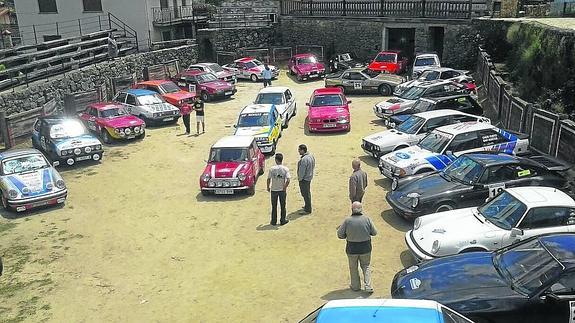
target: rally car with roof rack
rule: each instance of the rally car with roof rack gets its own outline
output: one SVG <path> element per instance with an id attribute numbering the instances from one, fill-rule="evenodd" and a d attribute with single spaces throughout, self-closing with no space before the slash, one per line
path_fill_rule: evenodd
<path id="1" fill-rule="evenodd" d="M 227 70 L 223 69 L 219 64 L 215 63 L 196 63 L 189 66 L 187 70 L 196 70 L 211 73 L 221 80 L 228 83 L 235 84 L 237 81 L 236 74 Z"/>
<path id="2" fill-rule="evenodd" d="M 108 144 L 115 140 L 123 140 L 140 139 L 145 136 L 145 125 L 144 121 L 135 116 L 131 115 L 124 111 L 123 106 L 116 103 L 96 103 L 88 106 L 84 112 L 80 113 L 79 117 L 85 124 L 88 129 L 101 137 L 104 143 Z"/>
<path id="3" fill-rule="evenodd" d="M 304 318 L 300 323 L 342 323 L 346 322 L 377 323 L 406 322 L 423 323 L 474 323 L 453 310 L 434 301 L 422 300 L 378 299 L 341 299 L 339 300 L 333 300 L 328 302 Z"/>
<path id="4" fill-rule="evenodd" d="M 188 91 L 188 89 L 182 89 L 176 84 L 170 80 L 151 80 L 137 83 L 134 86 L 135 89 L 140 89 L 149 90 L 157 93 L 163 97 L 167 102 L 179 108 L 181 108 L 183 104 L 189 103 L 196 95 L 196 93 Z"/>
<path id="5" fill-rule="evenodd" d="M 179 108 L 167 102 L 157 93 L 153 91 L 140 89 L 131 89 L 118 92 L 113 101 L 122 105 L 127 113 L 137 116 L 148 125 L 175 124 L 181 116 Z"/>
<path id="6" fill-rule="evenodd" d="M 276 149 L 278 140 L 281 136 L 283 122 L 280 114 L 274 105 L 264 105 L 250 104 L 242 109 L 239 115 L 237 123 L 234 125 L 235 129 L 234 136 L 254 136 L 258 146 L 263 153 L 273 154 Z"/>
<path id="7" fill-rule="evenodd" d="M 509 187 L 528 186 L 540 186 L 553 187 L 564 190 L 568 190 L 568 182 L 561 172 L 567 171 L 571 166 L 545 156 L 536 156 L 522 157 L 499 153 L 471 153 L 460 156 L 442 171 L 419 175 L 409 176 L 400 180 L 394 179 L 392 186 L 392 192 L 387 192 L 386 199 L 396 213 L 407 219 L 413 219 L 422 215 L 481 205 L 487 198 L 492 198 L 502 190 Z"/>
<path id="8" fill-rule="evenodd" d="M 245 192 L 250 195 L 254 195 L 257 178 L 264 173 L 265 165 L 265 157 L 258 147 L 254 137 L 248 136 L 228 136 L 220 139 L 211 147 L 207 164 L 199 180 L 200 188 L 203 195 L 213 194 L 220 195 L 232 195 L 238 192 Z"/>
<path id="9" fill-rule="evenodd" d="M 363 138 L 361 146 L 366 153 L 376 158 L 393 151 L 409 147 L 416 144 L 431 131 L 441 126 L 464 122 L 483 122 L 490 123 L 490 119 L 483 117 L 476 116 L 453 110 L 445 109 L 441 110 L 418 113 L 413 115 L 408 115 L 408 119 L 395 128 L 376 133 Z"/>
<path id="10" fill-rule="evenodd" d="M 237 79 L 247 79 L 256 82 L 263 79 L 263 70 L 265 69 L 264 64 L 257 59 L 250 57 L 245 57 L 236 60 L 232 63 L 228 64 L 222 66 L 222 68 L 236 74 Z M 277 78 L 279 75 L 279 69 L 272 65 L 268 65 L 272 73 L 272 78 Z"/>
<path id="11" fill-rule="evenodd" d="M 464 122 L 440 127 L 427 134 L 417 145 L 395 151 L 382 156 L 379 163 L 379 169 L 384 176 L 390 178 L 401 177 L 444 169 L 448 165 L 459 155 L 466 153 L 487 151 L 500 152 L 511 154 L 524 154 L 528 152 L 529 140 L 528 135 L 509 132 L 498 128 L 487 123 Z"/>
<path id="12" fill-rule="evenodd" d="M 6 210 L 13 210 L 20 212 L 43 206 L 50 205 L 63 204 L 67 197 L 67 189 L 64 181 L 60 175 L 41 152 L 35 149 L 27 148 L 29 149 L 13 149 L 0 153 L 0 192 L 3 208 Z"/>
<path id="13" fill-rule="evenodd" d="M 516 242 L 530 237 L 549 233 L 568 232 L 575 232 L 575 201 L 564 192 L 552 187 L 546 187 L 524 186 L 505 189 L 491 200 L 478 207 L 467 208 L 436 213 L 419 217 L 412 230 L 407 232 L 405 238 L 411 252 L 418 260 L 427 260 L 445 256 L 473 251 L 484 251 L 493 250 L 510 245 Z"/>
<path id="14" fill-rule="evenodd" d="M 290 75 L 295 75 L 298 81 L 307 80 L 317 78 L 323 78 L 326 72 L 325 67 L 322 63 L 318 61 L 317 57 L 314 54 L 308 53 L 307 53 L 293 55 L 288 62 L 288 71 Z"/>
<path id="15" fill-rule="evenodd" d="M 396 96 L 413 86 L 419 85 L 425 82 L 437 80 L 447 80 L 456 82 L 461 83 L 474 83 L 474 80 L 469 71 L 461 70 L 456 70 L 451 68 L 441 67 L 436 68 L 432 68 L 424 70 L 421 75 L 417 78 L 410 81 L 405 82 L 396 87 L 394 94 Z"/>
<path id="16" fill-rule="evenodd" d="M 425 299 L 437 301 L 453 309 L 479 323 L 509 323 L 513 322 L 530 323 L 543 323 L 568 322 L 573 316 L 575 296 L 575 234 L 550 234 L 531 238 L 493 252 L 470 252 L 433 260 L 401 270 L 393 278 L 391 286 L 391 294 L 394 299 Z"/>
<path id="17" fill-rule="evenodd" d="M 73 165 L 77 162 L 90 160 L 97 161 L 101 161 L 103 154 L 103 149 L 101 141 L 88 131 L 81 121 L 77 118 L 62 116 L 47 116 L 38 118 L 33 127 L 32 134 L 32 143 L 33 147 L 41 151 L 52 161 L 55 167 L 62 164 Z"/>
<path id="18" fill-rule="evenodd" d="M 345 71 L 328 74 L 325 79 L 325 87 L 338 87 L 345 93 L 379 93 L 380 95 L 387 96 L 392 94 L 394 88 L 405 80 L 403 77 L 394 74 L 374 72 L 366 68 L 352 68 Z"/>
<path id="19" fill-rule="evenodd" d="M 294 94 L 289 88 L 278 86 L 269 86 L 260 90 L 253 104 L 262 105 L 275 106 L 281 116 L 283 123 L 283 128 L 287 128 L 289 126 L 289 122 L 297 113 L 297 106 Z"/>
<path id="20" fill-rule="evenodd" d="M 210 73 L 197 70 L 188 70 L 180 73 L 174 77 L 174 80 L 180 88 L 194 92 L 201 96 L 202 100 L 206 102 L 219 98 L 229 98 L 237 92 L 235 85 L 220 80 Z"/>

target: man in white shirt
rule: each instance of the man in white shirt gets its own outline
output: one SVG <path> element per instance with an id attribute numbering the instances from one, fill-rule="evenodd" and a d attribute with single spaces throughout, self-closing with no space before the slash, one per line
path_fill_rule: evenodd
<path id="1" fill-rule="evenodd" d="M 272 211 L 270 225 L 276 225 L 277 219 L 277 202 L 279 197 L 281 210 L 280 225 L 286 224 L 290 221 L 286 219 L 286 191 L 290 181 L 290 176 L 289 169 L 283 165 L 283 156 L 280 152 L 275 155 L 276 165 L 269 168 L 267 183 L 267 191 L 272 193 L 271 194 Z"/>

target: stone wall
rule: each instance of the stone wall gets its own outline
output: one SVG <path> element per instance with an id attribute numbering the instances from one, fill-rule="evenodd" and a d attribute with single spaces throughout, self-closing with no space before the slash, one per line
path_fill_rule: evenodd
<path id="1" fill-rule="evenodd" d="M 198 54 L 197 45 L 188 45 L 179 47 L 131 55 L 119 58 L 112 61 L 103 62 L 61 75 L 38 81 L 10 90 L 0 93 L 0 111 L 6 111 L 8 115 L 25 111 L 38 107 L 55 98 L 59 106 L 63 108 L 63 97 L 68 94 L 93 90 L 106 82 L 110 78 L 135 74 L 141 80 L 143 67 L 173 60 L 180 60 L 180 66 L 187 66 L 197 61 Z"/>
<path id="2" fill-rule="evenodd" d="M 270 48 L 275 42 L 276 33 L 274 27 L 255 27 L 253 28 L 246 28 L 200 29 L 197 33 L 197 42 L 199 46 L 200 56 L 206 60 L 214 60 L 215 51 L 231 52 L 240 54 L 242 48 Z"/>

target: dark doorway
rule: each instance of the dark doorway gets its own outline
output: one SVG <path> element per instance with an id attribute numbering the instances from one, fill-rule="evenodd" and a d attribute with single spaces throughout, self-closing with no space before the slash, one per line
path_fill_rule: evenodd
<path id="1" fill-rule="evenodd" d="M 167 8 L 168 8 L 168 0 L 160 0 L 160 8 L 164 9 Z"/>
<path id="2" fill-rule="evenodd" d="M 442 59 L 443 50 L 444 38 L 444 27 L 430 27 L 429 29 L 430 41 L 431 50 L 435 52 L 436 52 L 440 59 Z"/>
<path id="3" fill-rule="evenodd" d="M 208 61 L 211 62 L 215 61 L 213 45 L 210 39 L 208 38 L 204 38 L 201 43 L 200 50 L 200 59 L 204 61 Z"/>
<path id="4" fill-rule="evenodd" d="M 412 60 L 414 56 L 415 46 L 415 28 L 387 28 L 387 49 L 392 50 L 401 50 L 405 56 Z"/>

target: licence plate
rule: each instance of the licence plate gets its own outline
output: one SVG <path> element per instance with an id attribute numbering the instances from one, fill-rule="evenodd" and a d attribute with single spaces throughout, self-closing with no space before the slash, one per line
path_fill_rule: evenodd
<path id="1" fill-rule="evenodd" d="M 88 160 L 92 158 L 91 156 L 81 156 L 74 159 L 77 161 L 79 161 Z"/>
<path id="2" fill-rule="evenodd" d="M 335 128 L 336 126 L 336 124 L 332 123 L 325 123 L 327 124 L 323 124 L 323 128 Z"/>
<path id="3" fill-rule="evenodd" d="M 223 194 L 221 195 L 225 194 L 229 195 L 234 194 L 234 190 L 230 189 L 216 189 L 215 192 L 215 194 Z"/>
<path id="4" fill-rule="evenodd" d="M 127 139 L 134 139 L 135 137 L 133 134 L 132 136 L 128 136 Z"/>
<path id="5" fill-rule="evenodd" d="M 175 119 L 172 117 L 168 118 L 164 118 L 163 121 L 171 121 Z"/>
<path id="6" fill-rule="evenodd" d="M 311 77 L 309 78 L 315 78 L 320 76 L 317 74 L 313 74 L 309 76 Z"/>
<path id="7" fill-rule="evenodd" d="M 232 92 L 230 91 L 226 92 L 224 92 L 224 95 L 232 95 Z"/>

